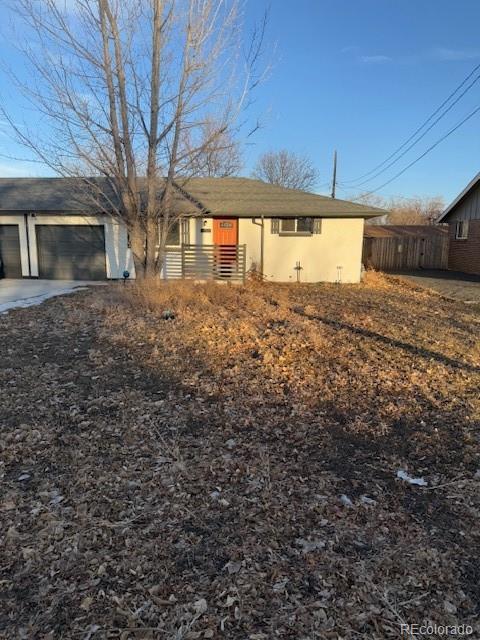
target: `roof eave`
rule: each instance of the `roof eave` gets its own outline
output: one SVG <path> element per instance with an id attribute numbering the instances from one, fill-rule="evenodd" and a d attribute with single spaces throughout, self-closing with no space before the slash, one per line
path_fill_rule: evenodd
<path id="1" fill-rule="evenodd" d="M 339 213 L 330 213 L 320 212 L 316 213 L 308 212 L 302 212 L 297 210 L 290 212 L 275 213 L 269 212 L 263 213 L 258 210 L 254 212 L 242 213 L 237 212 L 233 213 L 212 211 L 204 211 L 201 215 L 206 218 L 211 217 L 215 218 L 232 216 L 230 217 L 247 218 L 258 218 L 262 216 L 266 218 L 296 218 L 300 217 L 311 218 L 353 219 L 359 219 L 374 218 L 384 214 L 373 213 L 355 212 L 349 213 L 345 212 Z"/>
<path id="2" fill-rule="evenodd" d="M 72 209 L 64 208 L 66 209 L 54 209 L 50 208 L 48 209 L 28 208 L 26 209 L 0 209 L 0 215 L 66 215 L 86 216 L 105 215 L 112 215 L 114 214 L 109 214 L 105 211 L 91 211 Z"/>
<path id="3" fill-rule="evenodd" d="M 443 222 L 456 207 L 480 181 L 480 172 L 476 174 L 476 175 L 463 190 L 452 202 L 444 211 L 437 220 L 436 222 L 439 223 Z"/>

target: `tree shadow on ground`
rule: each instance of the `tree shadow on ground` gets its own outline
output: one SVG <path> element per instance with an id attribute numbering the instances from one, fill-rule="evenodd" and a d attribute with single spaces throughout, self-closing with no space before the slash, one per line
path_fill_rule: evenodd
<path id="1" fill-rule="evenodd" d="M 302 317 L 322 323 L 336 329 L 343 329 L 355 335 L 372 340 L 403 351 L 410 354 L 438 362 L 438 363 L 473 373 L 480 373 L 480 367 L 449 357 L 444 354 L 411 344 L 362 327 L 355 326 L 351 324 L 319 315 L 309 314 L 294 308 L 293 311 Z"/>
<path id="2" fill-rule="evenodd" d="M 432 480 L 441 484 L 462 477 L 472 480 L 477 464 L 464 440 L 464 430 L 474 428 L 466 412 L 441 410 L 425 396 L 418 399 L 422 407 L 422 415 L 411 415 L 408 408 L 379 433 L 374 430 L 359 431 L 355 424 L 355 412 L 343 413 L 335 403 L 320 400 L 309 406 L 303 416 L 292 412 L 296 399 L 292 398 L 292 405 L 281 393 L 259 405 L 249 400 L 251 389 L 238 381 L 234 397 L 223 395 L 225 390 L 220 387 L 210 396 L 207 413 L 196 415 L 196 407 L 205 410 L 204 402 L 196 406 L 196 389 L 185 385 L 180 371 L 175 368 L 157 368 L 137 362 L 134 387 L 148 393 L 165 386 L 191 402 L 191 416 L 176 433 L 180 447 L 190 448 L 192 438 L 198 438 L 199 449 L 209 441 L 216 447 L 233 437 L 242 448 L 241 463 L 256 469 L 269 463 L 273 486 L 271 500 L 282 506 L 288 500 L 307 503 L 318 489 L 318 477 L 330 477 L 331 501 L 345 493 L 357 506 L 360 497 L 366 495 L 382 502 L 382 507 L 399 516 L 405 525 L 424 530 L 424 544 L 442 554 L 454 554 L 458 577 L 464 590 L 475 602 L 479 603 L 480 543 L 472 534 L 476 527 L 476 517 L 467 504 L 450 498 L 450 487 L 432 489 Z M 314 317 L 335 328 L 346 329 L 363 338 L 380 342 L 457 370 L 477 372 L 478 368 L 435 352 L 340 322 Z M 202 545 L 214 544 L 219 550 L 225 547 L 225 541 L 238 543 L 236 531 L 248 526 L 250 518 L 266 515 L 256 511 L 246 518 L 238 512 L 211 523 L 210 540 Z M 285 507 L 268 518 L 274 531 L 293 518 L 306 529 L 316 525 L 306 515 Z M 429 482 L 429 489 L 413 486 L 396 478 L 396 471 L 406 467 L 413 474 L 425 475 Z M 190 366 L 209 378 L 209 354 L 200 350 L 188 360 Z M 357 547 L 346 544 L 341 553 L 357 562 L 365 554 Z M 384 413 L 372 411 L 370 418 L 372 424 L 385 422 Z M 355 407 L 355 387 L 349 390 L 349 403 Z M 398 400 L 394 388 L 382 401 Z M 247 426 L 242 426 L 242 416 L 252 417 Z M 368 557 L 371 561 L 376 553 L 373 548 Z M 194 517 L 186 527 L 196 526 Z M 300 481 L 303 490 L 296 493 Z M 240 496 L 246 490 L 239 485 Z"/>
<path id="3" fill-rule="evenodd" d="M 212 345 L 192 352 L 185 346 L 178 359 L 170 359 L 161 340 L 145 341 L 149 333 L 162 335 L 165 324 L 154 315 L 148 317 L 144 336 L 126 329 L 123 343 L 108 320 L 90 309 L 71 322 L 72 307 L 57 299 L 41 309 L 42 320 L 33 324 L 27 310 L 6 319 L 5 331 L 15 331 L 15 343 L 0 345 L 0 357 L 10 372 L 3 379 L 4 441 L 13 451 L 6 465 L 7 494 L 20 505 L 15 524 L 21 538 L 16 540 L 3 575 L 14 580 L 3 596 L 17 617 L 2 623 L 5 630 L 32 622 L 39 636 L 53 629 L 61 637 L 74 637 L 100 620 L 104 628 L 155 627 L 162 615 L 178 630 L 181 605 L 205 596 L 214 628 L 235 609 L 224 606 L 225 594 L 240 594 L 241 615 L 228 618 L 228 637 L 242 639 L 253 631 L 286 638 L 321 637 L 322 630 L 315 615 L 319 600 L 340 626 L 350 613 L 344 598 L 354 590 L 363 611 L 373 605 L 381 611 L 381 618 L 350 621 L 352 636 L 373 634 L 390 614 L 376 588 L 386 584 L 404 603 L 421 593 L 429 596 L 419 604 L 404 605 L 404 615 L 427 616 L 460 589 L 467 595 L 458 605 L 460 620 L 479 613 L 480 557 L 475 515 L 471 502 L 450 498 L 450 488 L 434 490 L 411 486 L 395 478 L 398 468 L 407 464 L 409 472 L 449 481 L 462 474 L 473 474 L 475 463 L 464 433 L 475 428 L 467 412 L 442 410 L 418 390 L 421 413 L 412 415 L 408 406 L 386 425 L 383 406 L 399 398 L 394 387 L 370 411 L 369 426 L 359 426 L 354 406 L 364 407 L 363 388 L 354 384 L 341 391 L 337 402 L 320 397 L 308 400 L 272 387 L 260 401 L 246 369 L 223 381 L 212 367 Z M 363 330 L 355 335 L 431 359 L 431 352 Z M 465 364 L 450 358 L 436 360 L 458 372 Z M 304 554 L 301 546 L 319 540 L 320 549 Z M 86 595 L 96 598 L 90 608 L 79 609 Z M 363 494 L 377 501 L 375 506 L 361 505 Z M 137 620 L 128 620 L 128 611 L 144 610 Z M 17 479 L 25 469 L 32 476 L 22 484 Z M 342 493 L 352 501 L 351 508 L 340 503 Z M 260 377 L 268 370 L 255 360 Z M 58 494 L 66 500 L 52 506 Z"/>

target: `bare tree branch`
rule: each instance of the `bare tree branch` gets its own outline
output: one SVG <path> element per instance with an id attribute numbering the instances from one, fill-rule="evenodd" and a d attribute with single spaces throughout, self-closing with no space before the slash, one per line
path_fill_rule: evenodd
<path id="1" fill-rule="evenodd" d="M 287 150 L 267 152 L 260 157 L 252 173 L 253 177 L 266 182 L 287 188 L 298 189 L 306 191 L 312 191 L 318 182 L 318 172 L 312 162 L 308 157 L 299 155 Z"/>

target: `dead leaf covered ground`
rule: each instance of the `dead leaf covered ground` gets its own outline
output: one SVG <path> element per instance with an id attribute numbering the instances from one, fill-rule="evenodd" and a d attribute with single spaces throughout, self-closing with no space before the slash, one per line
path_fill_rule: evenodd
<path id="1" fill-rule="evenodd" d="M 46 639 L 229 638 L 235 639 L 400 638 L 401 623 L 469 624 L 480 637 L 480 467 L 479 450 L 480 316 L 477 310 L 373 273 L 364 285 L 250 285 L 238 287 L 176 283 L 142 287 L 114 285 L 51 300 L 36 308 L 17 310 L 0 317 L 1 495 L 0 638 Z M 407 477 L 424 479 L 425 487 L 396 476 L 401 469 Z M 175 314 L 174 320 L 163 320 L 165 310 Z"/>

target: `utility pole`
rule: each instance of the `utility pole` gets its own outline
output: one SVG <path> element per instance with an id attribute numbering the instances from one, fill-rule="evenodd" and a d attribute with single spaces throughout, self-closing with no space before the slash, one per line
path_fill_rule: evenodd
<path id="1" fill-rule="evenodd" d="M 332 188 L 331 197 L 334 198 L 336 197 L 336 185 L 337 179 L 336 181 L 337 169 L 337 150 L 334 151 L 333 164 L 333 169 Z"/>

